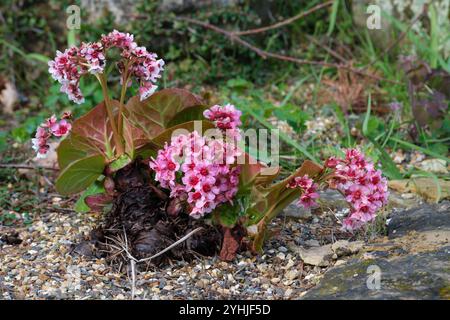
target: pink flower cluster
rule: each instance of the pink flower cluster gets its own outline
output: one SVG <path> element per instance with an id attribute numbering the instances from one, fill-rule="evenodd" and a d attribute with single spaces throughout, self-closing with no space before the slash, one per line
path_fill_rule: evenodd
<path id="1" fill-rule="evenodd" d="M 239 167 L 231 166 L 239 154 L 225 155 L 231 150 L 222 140 L 207 140 L 195 131 L 187 135 L 180 135 L 172 138 L 171 143 L 165 145 L 164 149 L 159 151 L 157 157 L 150 162 L 150 166 L 156 173 L 155 179 L 160 182 L 161 186 L 171 190 L 171 197 L 179 197 L 187 200 L 190 207 L 190 215 L 196 218 L 201 217 L 215 209 L 218 205 L 227 201 L 231 202 L 238 189 L 239 175 Z"/>
<path id="2" fill-rule="evenodd" d="M 290 181 L 288 185 L 289 188 L 299 188 L 302 192 L 302 193 L 298 201 L 298 205 L 303 207 L 308 208 L 316 204 L 316 199 L 320 196 L 316 191 L 318 186 L 312 179 L 307 176 L 309 175 L 303 175 L 305 176 L 295 178 Z"/>
<path id="3" fill-rule="evenodd" d="M 32 147 L 37 153 L 37 158 L 45 158 L 50 148 L 48 141 L 52 136 L 59 138 L 65 137 L 69 133 L 71 129 L 71 123 L 67 120 L 71 117 L 70 113 L 64 113 L 64 114 L 59 122 L 54 114 L 38 127 L 35 137 L 32 140 Z"/>
<path id="4" fill-rule="evenodd" d="M 106 63 L 106 50 L 111 48 L 116 47 L 122 50 L 121 55 L 124 60 L 119 63 L 119 68 L 122 73 L 125 64 L 129 64 L 129 74 L 136 77 L 140 84 L 140 94 L 141 100 L 145 99 L 155 91 L 157 87 L 155 83 L 159 77 L 165 62 L 161 59 L 157 60 L 157 55 L 153 53 L 149 53 L 145 47 L 138 47 L 134 40 L 133 35 L 122 33 L 115 30 L 107 35 L 103 35 L 100 42 L 84 43 L 79 47 L 72 47 L 62 52 L 58 51 L 54 60 L 49 62 L 49 72 L 55 80 L 61 83 L 61 91 L 67 94 L 69 99 L 79 104 L 84 102 L 84 98 L 79 86 L 79 82 L 81 77 L 88 73 L 95 74 L 103 73 Z"/>
<path id="5" fill-rule="evenodd" d="M 157 54 L 148 52 L 145 47 L 138 47 L 134 40 L 134 36 L 128 33 L 123 33 L 115 30 L 107 35 L 103 35 L 101 40 L 106 50 L 112 47 L 116 47 L 122 50 L 121 56 L 126 60 L 119 63 L 119 68 L 122 74 L 124 72 L 126 63 L 131 62 L 128 68 L 129 74 L 135 77 L 140 84 L 139 92 L 141 101 L 149 97 L 157 88 L 156 84 L 157 79 L 161 77 L 161 71 L 163 71 L 164 63 L 162 59 L 157 60 Z"/>
<path id="6" fill-rule="evenodd" d="M 366 160 L 363 154 L 356 149 L 347 149 L 345 155 L 345 159 L 329 158 L 325 164 L 329 168 L 334 168 L 336 177 L 337 188 L 345 195 L 347 201 L 352 207 L 350 214 L 344 219 L 343 224 L 344 229 L 351 231 L 359 228 L 366 223 L 375 219 L 377 210 L 387 203 L 388 193 L 387 180 L 383 177 L 380 170 L 376 170 L 373 163 Z"/>
<path id="7" fill-rule="evenodd" d="M 236 106 L 229 104 L 224 105 L 226 106 L 215 105 L 204 111 L 205 118 L 213 122 L 217 128 L 221 130 L 225 133 L 227 137 L 232 139 L 236 142 L 241 139 L 240 129 L 239 128 L 242 123 L 240 119 L 242 112 L 234 107 Z"/>
<path id="8" fill-rule="evenodd" d="M 242 153 L 234 144 L 224 140 L 203 137 L 196 131 L 189 134 L 183 134 L 172 138 L 170 144 L 166 144 L 164 148 L 158 152 L 157 157 L 150 162 L 150 166 L 156 173 L 155 179 L 160 182 L 161 186 L 171 190 L 170 197 L 178 197 L 186 200 L 190 207 L 190 215 L 197 219 L 212 211 L 219 205 L 226 202 L 232 203 L 234 197 L 238 190 L 239 176 L 239 167 L 234 165 L 237 159 Z M 232 113 L 232 123 L 229 128 L 238 131 L 237 127 L 240 122 L 240 112 L 233 107 L 226 107 L 228 112 Z M 217 114 L 223 107 L 215 106 L 204 113 L 207 115 Z M 222 118 L 217 118 L 216 126 Z M 223 133 L 224 126 L 220 129 Z"/>

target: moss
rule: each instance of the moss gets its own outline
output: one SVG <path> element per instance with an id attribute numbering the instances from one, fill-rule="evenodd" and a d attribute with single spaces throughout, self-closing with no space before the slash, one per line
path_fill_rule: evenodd
<path id="1" fill-rule="evenodd" d="M 450 300 L 450 285 L 446 285 L 448 286 L 442 287 L 439 291 L 439 295 L 442 299 L 449 300 Z"/>

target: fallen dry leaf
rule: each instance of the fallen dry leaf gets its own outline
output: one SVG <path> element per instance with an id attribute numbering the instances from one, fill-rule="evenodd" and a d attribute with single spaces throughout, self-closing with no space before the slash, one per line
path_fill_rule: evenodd
<path id="1" fill-rule="evenodd" d="M 3 107 L 3 112 L 7 114 L 13 114 L 13 108 L 18 99 L 18 96 L 17 91 L 14 85 L 9 81 L 5 79 L 0 77 L 0 103 Z"/>
<path id="2" fill-rule="evenodd" d="M 450 199 L 450 182 L 442 179 L 437 179 L 429 178 L 423 177 L 425 178 L 417 178 L 397 180 L 392 180 L 388 182 L 389 188 L 397 191 L 401 193 L 408 193 L 410 192 L 415 193 L 421 196 L 426 200 L 431 202 L 435 202 L 446 199 Z M 439 192 L 438 185 L 440 186 L 440 196 Z"/>
<path id="3" fill-rule="evenodd" d="M 448 174 L 448 170 L 446 166 L 446 161 L 445 161 L 441 159 L 428 159 L 423 161 L 419 164 L 419 165 L 421 169 L 427 172 L 437 173 L 444 174 Z"/>

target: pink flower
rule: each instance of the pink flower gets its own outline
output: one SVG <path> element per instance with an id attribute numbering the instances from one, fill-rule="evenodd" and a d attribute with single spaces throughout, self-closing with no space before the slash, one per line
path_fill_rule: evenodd
<path id="1" fill-rule="evenodd" d="M 122 49 L 121 56 L 125 59 L 132 63 L 128 68 L 130 74 L 136 78 L 140 84 L 139 92 L 141 101 L 147 98 L 157 90 L 157 86 L 153 84 L 160 78 L 165 62 L 161 59 L 157 59 L 157 55 L 154 53 L 148 52 L 145 47 L 138 47 L 134 40 L 133 35 L 127 33 L 127 34 L 115 30 L 107 35 L 103 35 L 101 41 L 106 48 L 116 47 Z M 125 63 L 119 64 L 120 73 L 123 73 L 125 68 Z"/>
<path id="2" fill-rule="evenodd" d="M 195 131 L 187 135 L 180 135 L 172 138 L 170 144 L 166 144 L 164 148 L 158 152 L 157 157 L 150 162 L 150 166 L 155 172 L 155 179 L 160 182 L 161 186 L 171 190 L 171 197 L 178 196 L 185 194 L 187 203 L 189 204 L 191 216 L 197 218 L 201 217 L 211 212 L 220 204 L 228 201 L 232 201 L 238 189 L 239 179 L 239 169 L 231 164 L 225 164 L 224 159 L 218 159 L 217 156 L 219 145 L 222 151 L 220 154 L 225 155 L 224 151 L 229 147 L 226 142 L 215 139 L 208 139 L 201 136 Z"/>
<path id="3" fill-rule="evenodd" d="M 106 49 L 108 49 L 112 47 L 116 47 L 127 51 L 128 52 L 137 47 L 136 43 L 134 41 L 134 36 L 131 34 L 127 33 L 123 33 L 116 30 L 111 31 L 108 35 L 102 35 L 101 40 L 101 42 Z"/>
<path id="4" fill-rule="evenodd" d="M 150 96 L 156 91 L 157 87 L 156 85 L 149 81 L 145 81 L 139 88 L 140 99 L 141 101 L 146 99 Z"/>
<path id="5" fill-rule="evenodd" d="M 63 119 L 58 123 L 53 124 L 50 128 L 51 131 L 54 136 L 59 137 L 66 136 L 70 131 L 72 126 L 71 125 L 67 120 Z"/>
<path id="6" fill-rule="evenodd" d="M 46 155 L 50 147 L 49 148 L 48 142 L 47 142 L 50 136 L 46 129 L 43 127 L 38 127 L 35 137 L 35 138 L 32 139 L 32 147 L 37 153 L 37 157 L 40 158 L 45 158 Z"/>
<path id="7" fill-rule="evenodd" d="M 242 124 L 240 118 L 242 114 L 241 110 L 236 109 L 234 105 L 226 104 L 225 106 L 215 105 L 204 111 L 204 115 L 208 120 L 213 121 L 215 125 L 218 129 L 223 130 L 226 134 L 226 136 L 235 140 L 240 140 L 240 133 L 239 126 Z"/>
<path id="8" fill-rule="evenodd" d="M 338 165 L 339 161 L 338 159 L 334 157 L 331 157 L 326 160 L 324 165 L 326 166 L 324 167 L 330 168 L 334 168 Z"/>
<path id="9" fill-rule="evenodd" d="M 319 194 L 315 192 L 310 192 L 308 191 L 303 194 L 300 197 L 298 204 L 304 207 L 304 208 L 308 208 L 316 204 L 316 199 L 319 198 Z"/>
<path id="10" fill-rule="evenodd" d="M 307 176 L 309 175 L 305 175 L 301 177 L 296 177 L 288 183 L 288 188 L 299 188 L 302 192 L 297 204 L 306 208 L 313 207 L 316 203 L 316 199 L 319 198 L 319 194 L 315 192 L 317 191 L 318 185 L 314 183 L 314 181 Z"/>
<path id="11" fill-rule="evenodd" d="M 35 136 L 32 140 L 32 147 L 36 152 L 38 158 L 45 158 L 50 148 L 48 141 L 52 136 L 59 138 L 66 136 L 70 132 L 71 128 L 71 124 L 65 119 L 58 121 L 55 115 L 53 115 L 44 121 L 37 129 Z M 68 118 L 66 112 L 64 115 Z"/>
<path id="12" fill-rule="evenodd" d="M 41 124 L 41 127 L 46 128 L 51 128 L 53 126 L 57 123 L 57 119 L 55 115 L 53 115 L 49 118 L 45 120 L 47 121 L 43 121 L 45 122 Z"/>
<path id="13" fill-rule="evenodd" d="M 335 174 L 339 177 L 337 188 L 345 195 L 347 202 L 351 205 L 352 209 L 349 215 L 343 222 L 343 228 L 349 231 L 352 231 L 361 227 L 366 223 L 374 220 L 377 212 L 381 207 L 387 203 L 388 195 L 387 180 L 383 178 L 380 170 L 375 170 L 374 164 L 366 160 L 363 154 L 358 149 L 347 149 L 345 155 L 345 159 L 337 159 L 338 163 L 336 166 Z"/>
<path id="14" fill-rule="evenodd" d="M 83 43 L 78 47 L 74 47 L 67 49 L 63 52 L 58 51 L 54 60 L 49 62 L 49 72 L 55 80 L 61 83 L 61 91 L 67 94 L 69 99 L 79 104 L 84 102 L 84 98 L 79 86 L 79 82 L 81 77 L 87 74 L 98 74 L 103 73 L 106 65 L 106 51 L 114 47 L 120 49 L 122 59 L 118 64 L 120 73 L 124 73 L 125 65 L 128 65 L 128 72 L 121 80 L 122 83 L 125 77 L 127 80 L 130 75 L 135 77 L 140 85 L 139 91 L 141 100 L 145 99 L 155 92 L 157 87 L 154 83 L 160 78 L 163 70 L 164 62 L 161 58 L 158 60 L 156 54 L 148 52 L 145 47 L 138 47 L 134 40 L 133 35 L 115 30 L 107 35 L 103 35 L 100 42 L 87 43 Z"/>
<path id="15" fill-rule="evenodd" d="M 98 43 L 83 43 L 79 49 L 78 56 L 84 61 L 81 63 L 87 64 L 87 72 L 92 74 L 103 73 L 106 62 L 103 47 L 101 43 L 97 42 Z"/>

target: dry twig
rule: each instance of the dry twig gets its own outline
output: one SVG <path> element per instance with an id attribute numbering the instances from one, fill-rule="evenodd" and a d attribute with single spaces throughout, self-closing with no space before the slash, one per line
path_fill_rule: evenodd
<path id="1" fill-rule="evenodd" d="M 130 267 L 131 277 L 130 281 L 131 285 L 131 296 L 133 300 L 135 296 L 136 286 L 136 264 L 149 261 L 163 254 L 178 245 L 185 241 L 196 233 L 202 230 L 202 227 L 198 227 L 181 238 L 166 248 L 162 250 L 154 255 L 150 257 L 139 259 L 135 258 L 129 251 L 128 246 L 128 241 L 125 229 L 123 230 L 124 234 L 124 239 L 116 239 L 106 236 L 105 238 L 112 241 L 113 243 L 117 244 L 117 246 L 113 244 L 106 244 L 109 246 L 117 250 L 118 250 L 118 254 L 125 252 L 127 256 L 130 261 Z"/>
<path id="2" fill-rule="evenodd" d="M 28 169 L 37 170 L 41 169 L 46 170 L 58 171 L 60 169 L 56 168 L 47 166 L 37 166 L 22 164 L 8 164 L 0 163 L 0 168 L 4 168 L 21 169 Z"/>
<path id="3" fill-rule="evenodd" d="M 325 61 L 316 61 L 301 59 L 293 57 L 275 53 L 263 50 L 253 45 L 239 37 L 236 33 L 231 32 L 205 22 L 190 18 L 186 17 L 176 17 L 175 19 L 204 27 L 205 28 L 221 34 L 227 37 L 230 41 L 235 42 L 253 51 L 257 54 L 264 59 L 271 58 L 279 60 L 292 62 L 303 65 L 306 64 L 347 70 L 353 73 L 380 81 L 384 81 L 397 84 L 401 84 L 399 82 L 374 75 L 354 68 L 348 65 L 324 62 Z"/>
<path id="4" fill-rule="evenodd" d="M 310 14 L 323 8 L 331 5 L 334 1 L 335 0 L 332 0 L 321 4 L 319 4 L 310 9 L 285 20 L 279 22 L 269 26 L 258 28 L 242 31 L 233 32 L 233 34 L 239 36 L 259 33 L 266 32 L 266 31 L 275 29 L 289 24 Z"/>

